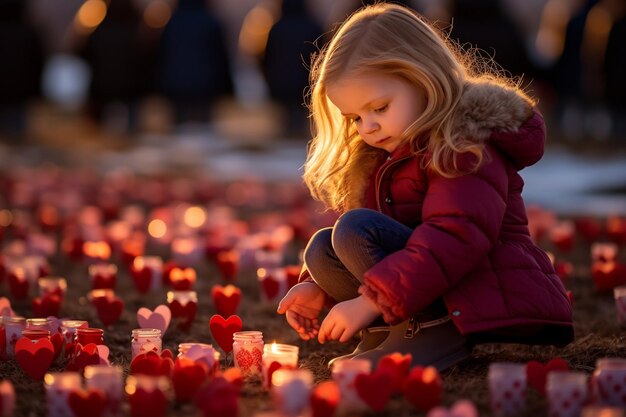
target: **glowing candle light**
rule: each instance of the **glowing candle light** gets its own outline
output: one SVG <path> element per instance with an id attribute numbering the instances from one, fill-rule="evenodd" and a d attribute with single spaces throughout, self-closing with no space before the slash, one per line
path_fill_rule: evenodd
<path id="1" fill-rule="evenodd" d="M 75 372 L 53 372 L 51 373 L 46 373 L 44 377 L 44 384 L 46 395 L 46 401 L 48 413 L 48 417 L 64 417 L 74 415 L 68 403 L 68 398 L 71 392 L 81 388 L 81 378 L 79 373 Z"/>
<path id="2" fill-rule="evenodd" d="M 264 345 L 262 361 L 262 367 L 263 379 L 267 388 L 271 387 L 271 373 L 276 370 L 281 368 L 296 369 L 298 365 L 298 360 L 299 350 L 298 346 L 285 344 L 275 343 Z"/>

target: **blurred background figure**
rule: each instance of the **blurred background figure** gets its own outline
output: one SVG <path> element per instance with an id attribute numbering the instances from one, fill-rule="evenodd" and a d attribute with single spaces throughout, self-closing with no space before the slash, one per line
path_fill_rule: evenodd
<path id="1" fill-rule="evenodd" d="M 283 132 L 289 137 L 299 137 L 306 136 L 308 132 L 308 111 L 304 103 L 304 97 L 309 84 L 309 71 L 312 54 L 318 51 L 323 45 L 323 40 L 319 39 L 322 35 L 323 30 L 320 24 L 311 14 L 307 6 L 306 0 L 282 0 L 280 18 L 270 27 L 265 48 L 261 61 L 261 66 L 269 92 L 270 97 L 282 106 L 285 111 L 286 119 Z"/>
<path id="2" fill-rule="evenodd" d="M 1 0 L 0 5 L 0 139 L 14 141 L 14 143 L 20 143 L 25 135 L 28 108 L 31 101 L 40 97 L 40 81 L 44 63 L 44 54 L 42 41 L 38 32 L 25 18 L 25 7 L 26 3 L 22 0 Z"/>
<path id="3" fill-rule="evenodd" d="M 208 122 L 210 107 L 216 100 L 233 94 L 233 84 L 230 59 L 221 23 L 208 8 L 205 0 L 180 0 L 163 32 L 159 49 L 158 80 L 159 91 L 172 103 L 175 109 L 177 122 Z"/>

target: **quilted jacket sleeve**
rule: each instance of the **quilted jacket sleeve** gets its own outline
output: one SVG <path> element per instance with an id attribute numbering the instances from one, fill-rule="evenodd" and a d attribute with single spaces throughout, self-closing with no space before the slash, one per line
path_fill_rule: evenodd
<path id="1" fill-rule="evenodd" d="M 388 256 L 368 270 L 364 277 L 364 284 L 359 288 L 360 293 L 373 300 L 382 311 L 384 320 L 391 324 L 399 322 L 422 310 L 442 295 L 482 262 L 491 250 L 498 237 L 506 206 L 508 178 L 504 161 L 497 151 L 487 146 L 487 159 L 478 172 L 454 178 L 445 178 L 432 172 L 428 174 L 428 187 L 422 210 L 422 224 L 417 227 L 410 237 L 405 248 Z M 472 157 L 466 155 L 460 160 L 461 166 L 471 163 Z"/>

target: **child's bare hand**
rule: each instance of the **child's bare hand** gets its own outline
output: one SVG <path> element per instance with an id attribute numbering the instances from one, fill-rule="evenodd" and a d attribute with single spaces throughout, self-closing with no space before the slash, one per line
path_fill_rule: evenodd
<path id="1" fill-rule="evenodd" d="M 353 299 L 342 302 L 336 305 L 331 309 L 320 327 L 318 337 L 319 342 L 323 344 L 327 340 L 338 340 L 341 342 L 346 342 L 358 331 L 369 325 L 380 313 L 375 304 L 363 296 L 360 296 Z"/>
<path id="2" fill-rule="evenodd" d="M 319 326 L 318 318 L 324 306 L 326 296 L 323 290 L 314 282 L 302 282 L 291 288 L 291 289 L 280 302 L 277 311 L 280 314 L 285 314 L 288 323 L 299 335 L 304 340 L 308 340 L 315 337 L 318 334 Z"/>

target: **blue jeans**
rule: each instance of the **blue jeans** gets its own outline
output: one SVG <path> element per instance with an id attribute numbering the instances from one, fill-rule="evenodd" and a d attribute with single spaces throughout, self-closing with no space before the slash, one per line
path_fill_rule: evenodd
<path id="1" fill-rule="evenodd" d="M 348 300 L 358 296 L 358 289 L 363 280 L 364 273 L 374 265 L 390 254 L 404 248 L 411 233 L 412 229 L 383 214 L 373 210 L 360 208 L 346 212 L 337 220 L 334 226 L 319 230 L 310 240 L 304 252 L 304 261 L 314 281 L 331 297 L 338 302 Z"/>

